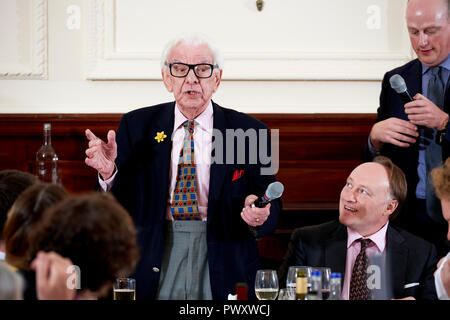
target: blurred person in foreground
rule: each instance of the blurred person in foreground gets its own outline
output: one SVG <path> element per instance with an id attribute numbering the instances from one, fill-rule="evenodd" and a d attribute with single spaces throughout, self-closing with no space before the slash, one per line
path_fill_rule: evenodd
<path id="1" fill-rule="evenodd" d="M 37 177 L 29 173 L 17 170 L 11 169 L 8 169 L 0 171 L 0 261 L 5 260 L 5 246 L 3 232 L 4 225 L 7 219 L 7 215 L 14 202 L 21 193 L 27 188 L 38 181 Z"/>
<path id="2" fill-rule="evenodd" d="M 32 265 L 36 272 L 37 280 L 36 284 L 38 289 L 47 282 L 53 282 L 45 270 L 52 270 L 51 266 L 59 266 L 60 271 L 64 266 L 73 263 L 72 271 L 74 276 L 72 289 L 77 288 L 76 298 L 85 300 L 96 299 L 108 295 L 116 278 L 125 277 L 132 273 L 139 256 L 136 241 L 136 231 L 129 215 L 123 207 L 109 193 L 94 193 L 78 196 L 70 196 L 49 209 L 42 217 L 40 223 L 32 229 L 29 240 L 34 246 L 33 252 L 38 252 Z M 53 258 L 48 252 L 56 253 L 64 260 Z M 40 251 L 47 252 L 47 256 L 43 255 Z M 55 269 L 55 275 L 59 274 Z M 61 282 L 65 278 L 61 276 Z"/>
<path id="3" fill-rule="evenodd" d="M 431 173 L 436 194 L 441 201 L 442 207 L 443 215 L 448 224 L 448 228 L 447 239 L 450 240 L 450 156 L 442 166 L 434 169 Z M 450 292 L 450 252 L 439 261 L 437 267 L 438 269 L 435 273 L 435 280 L 436 288 L 439 299 L 444 300 L 449 300 Z"/>
<path id="4" fill-rule="evenodd" d="M 62 256 L 54 252 L 47 252 L 39 251 L 31 264 L 30 268 L 35 271 L 36 284 L 35 282 L 37 300 L 69 300 L 80 299 L 77 295 L 77 280 L 73 263 L 70 259 L 62 257 Z"/>
<path id="5" fill-rule="evenodd" d="M 68 194 L 62 186 L 55 184 L 44 183 L 38 182 L 28 188 L 17 198 L 8 213 L 6 222 L 4 227 L 3 234 L 5 240 L 6 258 L 7 263 L 19 269 L 25 270 L 29 270 L 31 259 L 36 253 L 30 252 L 31 246 L 29 240 L 30 232 L 41 219 L 45 210 L 66 198 Z"/>
<path id="6" fill-rule="evenodd" d="M 25 278 L 25 284 L 24 299 L 31 300 L 36 299 L 35 277 L 35 273 L 30 271 L 30 266 L 32 258 L 36 255 L 35 249 L 31 244 L 29 238 L 32 231 L 41 220 L 46 210 L 67 197 L 69 195 L 61 185 L 37 182 L 21 193 L 12 206 L 8 213 L 8 216 L 4 227 L 3 234 L 5 243 L 6 261 L 9 265 L 14 267 Z"/>
<path id="7" fill-rule="evenodd" d="M 332 272 L 340 272 L 343 276 L 342 300 L 395 299 L 437 299 L 433 278 L 437 257 L 434 245 L 401 229 L 391 225 L 390 220 L 395 218 L 406 197 L 406 180 L 402 171 L 387 158 L 379 156 L 372 161 L 360 165 L 351 172 L 340 194 L 339 213 L 339 221 L 333 221 L 318 225 L 295 229 L 288 247 L 288 251 L 279 270 L 280 283 L 284 283 L 289 266 L 331 267 Z M 372 267 L 376 263 L 378 267 Z"/>
<path id="8" fill-rule="evenodd" d="M 411 45 L 418 58 L 386 73 L 383 80 L 377 119 L 371 130 L 364 154 L 364 161 L 370 161 L 377 155 L 387 156 L 405 172 L 408 185 L 408 195 L 403 209 L 396 220 L 395 224 L 435 244 L 440 257 L 450 251 L 450 243 L 446 238 L 447 225 L 443 218 L 440 202 L 434 193 L 430 177 L 431 170 L 441 164 L 450 154 L 450 128 L 449 124 L 450 102 L 449 78 L 450 72 L 450 13 L 449 0 L 410 0 L 407 5 L 406 19 Z M 413 100 L 405 104 L 396 91 L 390 87 L 390 79 L 395 73 L 404 79 L 408 91 Z"/>
<path id="9" fill-rule="evenodd" d="M 130 213 L 139 232 L 138 239 L 142 255 L 136 270 L 137 299 L 226 300 L 229 294 L 235 294 L 235 285 L 240 282 L 248 283 L 249 299 L 256 299 L 253 289 L 257 270 L 261 268 L 256 239 L 273 232 L 276 226 L 282 200 L 276 199 L 262 208 L 250 207 L 258 197 L 263 195 L 269 184 L 275 181 L 269 131 L 263 123 L 246 114 L 222 107 L 210 100 L 222 81 L 223 61 L 221 53 L 211 41 L 200 35 L 190 35 L 170 41 L 162 54 L 161 65 L 162 78 L 166 89 L 174 95 L 175 101 L 135 110 L 122 116 L 116 135 L 112 130 L 107 133 L 107 144 L 86 129 L 89 146 L 85 163 L 98 171 L 101 188 L 112 193 Z M 254 139 L 245 135 L 254 133 Z"/>
<path id="10" fill-rule="evenodd" d="M 21 300 L 23 296 L 23 291 L 24 281 L 22 277 L 18 274 L 12 270 L 2 261 L 0 261 L 0 300 Z"/>

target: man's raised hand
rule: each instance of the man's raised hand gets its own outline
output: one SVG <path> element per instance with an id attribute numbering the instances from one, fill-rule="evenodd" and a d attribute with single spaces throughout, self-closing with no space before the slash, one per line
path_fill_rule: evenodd
<path id="1" fill-rule="evenodd" d="M 85 163 L 89 166 L 97 170 L 104 180 L 106 180 L 111 177 L 114 172 L 115 165 L 114 162 L 117 156 L 117 145 L 115 139 L 115 132 L 112 130 L 109 131 L 107 135 L 108 142 L 106 143 L 99 138 L 90 130 L 86 129 L 85 133 L 87 138 L 89 141 L 88 149 L 86 151 L 86 156 Z"/>

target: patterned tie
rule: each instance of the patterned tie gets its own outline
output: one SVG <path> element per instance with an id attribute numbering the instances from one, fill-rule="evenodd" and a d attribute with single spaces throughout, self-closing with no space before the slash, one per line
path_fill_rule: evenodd
<path id="1" fill-rule="evenodd" d="M 370 291 L 367 285 L 368 274 L 367 276 L 368 259 L 365 250 L 370 245 L 371 241 L 370 239 L 358 239 L 357 241 L 361 243 L 361 250 L 356 258 L 352 272 L 352 275 L 350 285 L 350 300 L 370 300 Z"/>
<path id="2" fill-rule="evenodd" d="M 434 188 L 432 184 L 430 173 L 434 168 L 442 164 L 442 147 L 436 143 L 435 137 L 437 133 L 436 129 L 426 129 L 430 131 L 431 140 L 425 151 L 425 158 L 427 178 L 426 191 L 426 202 L 428 215 L 436 222 L 443 222 L 440 200 L 435 197 Z M 437 66 L 430 69 L 432 74 L 428 84 L 428 98 L 432 101 L 442 110 L 444 103 L 444 85 L 441 76 L 441 67 Z"/>
<path id="3" fill-rule="evenodd" d="M 184 121 L 183 126 L 185 130 L 185 135 L 180 153 L 177 171 L 176 184 L 173 194 L 171 206 L 171 210 L 174 220 L 201 220 L 198 209 L 197 195 L 196 190 L 196 168 L 194 154 L 194 141 L 193 137 L 195 121 L 194 120 Z"/>

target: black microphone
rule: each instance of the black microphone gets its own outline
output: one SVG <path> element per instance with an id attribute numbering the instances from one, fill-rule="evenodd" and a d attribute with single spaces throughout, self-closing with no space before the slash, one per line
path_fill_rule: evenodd
<path id="1" fill-rule="evenodd" d="M 274 182 L 270 184 L 269 184 L 264 195 L 258 198 L 251 206 L 252 207 L 264 208 L 269 202 L 280 197 L 284 191 L 284 187 L 282 183 L 278 182 Z"/>
<path id="2" fill-rule="evenodd" d="M 405 104 L 409 102 L 414 101 L 413 97 L 410 94 L 407 88 L 405 81 L 402 76 L 398 74 L 394 74 L 394 75 L 390 77 L 389 81 L 392 88 L 394 90 L 398 93 L 401 99 Z M 433 134 L 432 130 L 427 130 L 424 126 L 418 125 L 419 137 L 417 141 L 419 144 L 419 148 L 422 149 L 426 146 L 430 144 L 430 142 L 423 138 L 425 137 L 429 139 L 433 139 Z"/>
<path id="3" fill-rule="evenodd" d="M 400 75 L 396 74 L 394 74 L 389 80 L 391 86 L 393 90 L 395 90 L 399 95 L 401 99 L 405 104 L 414 100 L 408 91 L 405 81 Z"/>

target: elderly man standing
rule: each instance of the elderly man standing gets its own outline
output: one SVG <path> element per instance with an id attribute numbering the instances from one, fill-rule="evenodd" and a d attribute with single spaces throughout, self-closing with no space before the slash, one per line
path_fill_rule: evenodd
<path id="1" fill-rule="evenodd" d="M 387 158 L 381 156 L 375 158 L 373 162 L 364 163 L 354 169 L 350 174 L 341 192 L 339 207 L 339 221 L 332 221 L 319 225 L 296 229 L 292 235 L 288 250 L 279 271 L 281 282 L 285 279 L 289 266 L 329 267 L 334 272 L 340 272 L 343 276 L 342 300 L 397 299 L 411 298 L 420 299 L 437 299 L 433 277 L 437 257 L 434 245 L 401 229 L 391 225 L 390 220 L 395 218 L 406 196 L 406 180 L 402 171 Z M 374 264 L 379 268 L 373 268 Z"/>
<path id="2" fill-rule="evenodd" d="M 251 161 L 252 144 L 260 146 L 261 142 L 270 143 L 269 135 L 252 142 L 244 138 L 245 149 L 236 148 L 234 141 L 226 141 L 227 133 L 269 130 L 266 126 L 250 116 L 217 105 L 210 99 L 221 83 L 223 62 L 219 50 L 208 40 L 201 36 L 196 35 L 172 40 L 163 52 L 161 64 L 164 86 L 174 95 L 175 101 L 132 111 L 122 117 L 116 136 L 114 131 L 108 131 L 107 143 L 96 137 L 89 129 L 85 131 L 90 144 L 86 152 L 86 164 L 98 170 L 101 189 L 111 191 L 132 216 L 138 231 L 141 258 L 135 272 L 138 299 L 227 299 L 229 293 L 234 294 L 236 282 L 248 283 L 250 299 L 255 297 L 253 288 L 256 272 L 260 267 L 256 238 L 273 232 L 276 227 L 281 203 L 277 199 L 263 208 L 251 207 L 257 196 L 263 195 L 268 185 L 275 180 L 274 174 L 262 174 L 267 167 L 267 161 Z"/>
<path id="3" fill-rule="evenodd" d="M 448 124 L 450 109 L 449 77 L 450 73 L 450 27 L 449 0 L 410 0 L 407 5 L 406 18 L 411 44 L 418 58 L 385 74 L 382 85 L 377 121 L 371 130 L 364 157 L 367 162 L 377 155 L 383 155 L 388 157 L 405 172 L 408 183 L 408 195 L 405 207 L 397 222 L 402 227 L 436 244 L 439 255 L 445 254 L 450 248 L 446 238 L 446 223 L 442 216 L 440 201 L 436 198 L 429 175 L 432 169 L 440 165 L 449 154 L 450 148 L 450 128 Z M 407 89 L 414 100 L 405 104 L 397 92 L 392 89 L 389 81 L 395 73 L 405 79 Z"/>

